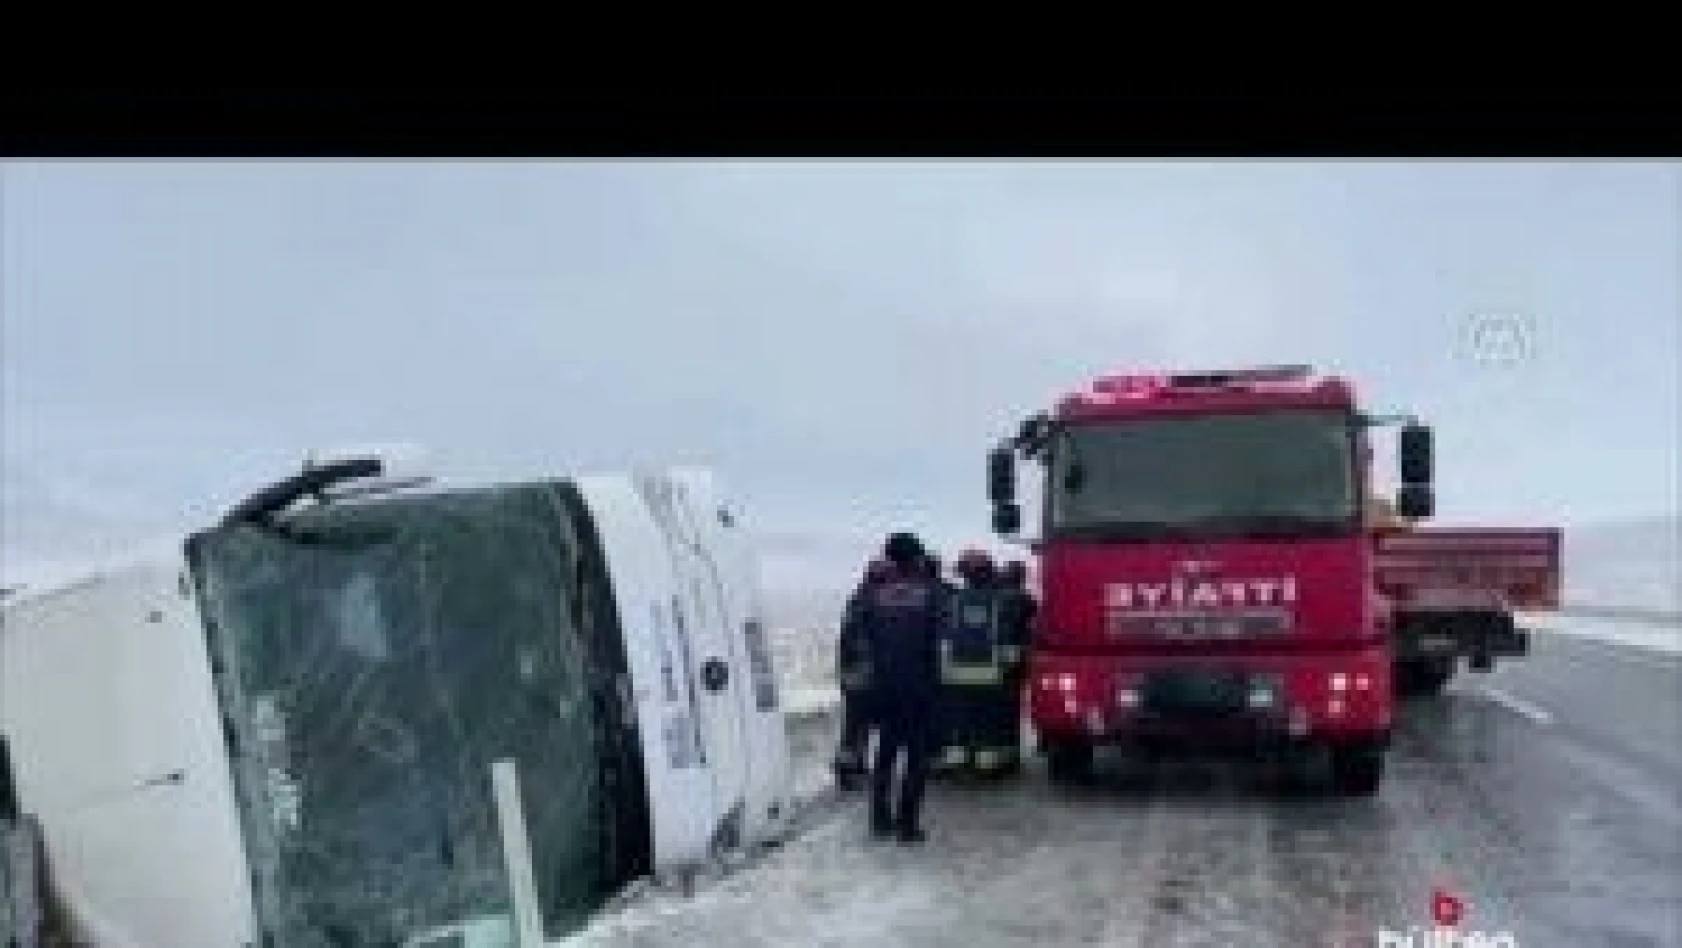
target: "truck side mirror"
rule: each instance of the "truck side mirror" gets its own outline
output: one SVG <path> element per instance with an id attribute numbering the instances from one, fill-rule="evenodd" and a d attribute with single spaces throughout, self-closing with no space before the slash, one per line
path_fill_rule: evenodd
<path id="1" fill-rule="evenodd" d="M 1399 450 L 1400 482 L 1405 485 L 1429 485 L 1433 479 L 1432 430 L 1427 426 L 1417 423 L 1409 423 L 1401 429 L 1399 437 Z"/>
<path id="2" fill-rule="evenodd" d="M 1397 491 L 1396 511 L 1401 517 L 1411 520 L 1429 519 L 1434 513 L 1434 494 L 1429 484 L 1421 483 L 1402 484 Z"/>
<path id="3" fill-rule="evenodd" d="M 1013 448 L 1006 446 L 1001 446 L 988 453 L 988 497 L 995 506 L 1011 504 L 1015 501 L 1015 460 Z"/>
<path id="4" fill-rule="evenodd" d="M 1001 503 L 994 506 L 992 523 L 995 533 L 1006 536 L 1013 535 L 1021 529 L 1021 515 L 1020 508 L 1014 503 Z"/>

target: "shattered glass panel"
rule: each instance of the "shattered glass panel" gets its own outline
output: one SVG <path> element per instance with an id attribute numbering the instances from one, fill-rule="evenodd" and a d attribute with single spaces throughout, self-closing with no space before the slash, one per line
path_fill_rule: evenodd
<path id="1" fill-rule="evenodd" d="M 516 760 L 546 936 L 565 935 L 647 862 L 647 819 L 633 716 L 623 702 L 625 661 L 611 590 L 583 503 L 567 484 L 532 484 L 318 507 L 284 518 L 280 528 L 224 527 L 197 537 L 191 547 L 236 763 L 236 777 L 262 921 L 274 944 L 301 948 L 449 943 L 451 925 L 511 932 L 512 912 L 489 770 L 499 758 Z"/>

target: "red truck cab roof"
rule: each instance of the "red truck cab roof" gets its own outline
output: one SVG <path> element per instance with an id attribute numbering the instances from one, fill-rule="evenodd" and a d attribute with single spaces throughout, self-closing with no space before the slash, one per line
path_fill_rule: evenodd
<path id="1" fill-rule="evenodd" d="M 1345 378 L 1317 374 L 1304 365 L 1244 369 L 1164 373 L 1127 373 L 1100 377 L 1085 389 L 1066 396 L 1056 405 L 1056 419 L 1072 422 L 1148 414 L 1167 414 L 1195 411 L 1237 411 L 1285 407 L 1355 409 L 1354 389 Z"/>

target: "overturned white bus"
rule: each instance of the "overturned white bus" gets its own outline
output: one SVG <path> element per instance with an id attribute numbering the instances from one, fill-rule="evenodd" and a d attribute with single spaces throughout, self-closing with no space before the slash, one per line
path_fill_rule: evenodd
<path id="1" fill-rule="evenodd" d="M 688 870 L 778 838 L 791 816 L 788 746 L 760 606 L 756 561 L 735 509 L 705 470 L 345 496 L 385 468 L 375 457 L 317 465 L 265 490 L 164 555 L 49 590 L 25 591 L 6 602 L 0 644 L 0 721 L 18 808 L 40 827 L 56 896 L 97 945 L 147 948 L 536 945 L 569 933 L 633 878 Z"/>

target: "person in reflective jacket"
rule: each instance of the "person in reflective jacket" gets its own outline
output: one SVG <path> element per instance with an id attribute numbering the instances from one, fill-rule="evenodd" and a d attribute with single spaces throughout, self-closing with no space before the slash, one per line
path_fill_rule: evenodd
<path id="1" fill-rule="evenodd" d="M 925 549 L 911 533 L 896 533 L 887 540 L 883 552 L 890 565 L 890 574 L 863 594 L 857 614 L 857 629 L 872 660 L 872 674 L 868 695 L 877 728 L 877 746 L 871 778 L 871 830 L 877 836 L 896 834 L 902 842 L 913 843 L 924 840 L 920 816 L 930 754 L 929 747 L 938 694 L 938 634 L 943 623 L 946 598 L 938 584 L 928 577 Z M 894 778 L 901 762 L 904 768 L 895 792 Z"/>
<path id="2" fill-rule="evenodd" d="M 973 772 L 992 775 L 1013 771 L 1018 765 L 1017 704 L 1013 672 L 1019 654 L 1012 631 L 1006 590 L 1001 587 L 991 558 L 982 550 L 967 550 L 960 558 L 956 569 L 966 585 L 955 594 L 941 641 L 941 669 L 946 742 L 941 764 L 949 770 L 969 769 Z"/>
<path id="3" fill-rule="evenodd" d="M 858 627 L 862 599 L 874 585 L 887 578 L 891 568 L 885 560 L 877 559 L 868 564 L 863 580 L 847 601 L 838 638 L 837 675 L 840 684 L 842 721 L 839 744 L 832 764 L 838 786 L 844 790 L 860 789 L 866 771 L 869 736 L 873 726 L 868 691 L 871 679 L 871 661 Z"/>
<path id="4" fill-rule="evenodd" d="M 1004 564 L 1000 570 L 1001 585 L 1005 588 L 1021 591 L 1025 593 L 1028 591 L 1027 584 L 1028 573 L 1026 564 L 1018 560 L 1014 560 Z"/>
<path id="5" fill-rule="evenodd" d="M 1026 565 L 1020 561 L 1010 561 L 999 571 L 1003 598 L 1004 627 L 1002 657 L 1005 667 L 1005 681 L 1009 711 L 1007 716 L 1004 708 L 1000 709 L 999 725 L 1001 742 L 1019 750 L 1021 743 L 1021 706 L 1026 678 L 1026 670 L 1037 609 L 1037 603 L 1028 587 L 1028 573 Z M 1006 763 L 1007 768 L 1014 769 L 1020 766 L 1019 753 Z"/>
<path id="6" fill-rule="evenodd" d="M 997 686 L 996 647 L 997 594 L 993 581 L 991 560 L 983 551 L 964 550 L 954 568 L 964 585 L 953 590 L 948 619 L 941 632 L 941 728 L 943 743 L 936 766 L 939 772 L 950 773 L 967 770 L 982 743 L 989 691 Z"/>

